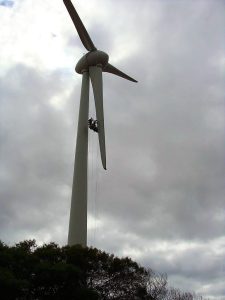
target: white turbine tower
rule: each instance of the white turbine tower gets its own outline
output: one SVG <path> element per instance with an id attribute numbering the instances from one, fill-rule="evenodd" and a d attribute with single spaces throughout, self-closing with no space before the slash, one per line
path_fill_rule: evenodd
<path id="1" fill-rule="evenodd" d="M 75 68 L 76 72 L 82 75 L 82 82 L 79 113 L 76 145 L 75 158 L 73 181 L 69 228 L 68 241 L 68 245 L 80 244 L 83 246 L 87 246 L 87 168 L 88 146 L 88 125 L 89 103 L 89 77 L 91 80 L 94 94 L 97 122 L 100 151 L 103 168 L 106 170 L 106 159 L 105 138 L 104 121 L 103 98 L 103 91 L 102 72 L 108 72 L 134 82 L 138 82 L 108 63 L 109 57 L 105 52 L 100 51 L 96 48 L 82 22 L 73 5 L 70 0 L 63 0 L 80 38 L 84 46 L 88 51 L 78 62 Z"/>

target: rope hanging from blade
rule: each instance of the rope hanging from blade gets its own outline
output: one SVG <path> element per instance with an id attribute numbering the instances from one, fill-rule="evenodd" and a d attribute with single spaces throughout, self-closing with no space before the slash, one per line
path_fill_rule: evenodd
<path id="1" fill-rule="evenodd" d="M 91 245 L 95 245 L 96 239 L 97 223 L 98 213 L 98 202 L 99 178 L 99 168 L 98 164 L 99 156 L 98 142 L 98 138 L 94 132 L 90 130 L 89 131 L 89 155 L 90 159 L 89 180 L 89 212 L 93 219 L 93 223 L 89 232 L 89 237 L 90 243 Z M 90 115 L 93 116 L 95 115 L 94 101 L 90 101 Z"/>

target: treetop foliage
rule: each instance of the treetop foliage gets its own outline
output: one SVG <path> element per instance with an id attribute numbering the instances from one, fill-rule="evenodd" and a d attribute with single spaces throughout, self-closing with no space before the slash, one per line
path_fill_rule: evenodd
<path id="1" fill-rule="evenodd" d="M 54 243 L 45 244 L 42 246 L 37 246 L 35 240 L 27 240 L 10 247 L 0 241 L 0 294 L 4 300 L 13 299 L 21 300 L 24 299 L 44 299 L 107 300 L 136 300 L 140 299 L 159 300 L 192 300 L 197 298 L 191 293 L 183 293 L 179 290 L 173 289 L 167 287 L 167 276 L 164 274 L 158 274 L 149 269 L 145 269 L 127 257 L 123 258 L 119 258 L 104 252 L 95 248 L 82 247 L 78 245 L 70 247 L 68 246 L 60 247 Z"/>

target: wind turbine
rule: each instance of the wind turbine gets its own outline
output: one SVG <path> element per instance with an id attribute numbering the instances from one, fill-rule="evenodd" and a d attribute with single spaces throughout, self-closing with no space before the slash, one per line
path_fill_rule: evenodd
<path id="1" fill-rule="evenodd" d="M 82 74 L 82 81 L 78 122 L 78 123 L 74 169 L 71 204 L 69 229 L 68 240 L 68 245 L 80 244 L 83 246 L 87 246 L 87 168 L 88 146 L 88 124 L 89 102 L 89 77 L 91 80 L 94 94 L 98 131 L 99 144 L 102 164 L 104 169 L 106 170 L 106 160 L 105 137 L 104 121 L 103 98 L 103 89 L 102 72 L 108 72 L 134 82 L 138 82 L 110 64 L 109 63 L 109 57 L 105 52 L 98 50 L 95 46 L 82 22 L 71 1 L 69 0 L 63 0 L 66 7 L 76 29 L 81 41 L 88 52 L 80 58 L 75 68 L 77 73 Z"/>

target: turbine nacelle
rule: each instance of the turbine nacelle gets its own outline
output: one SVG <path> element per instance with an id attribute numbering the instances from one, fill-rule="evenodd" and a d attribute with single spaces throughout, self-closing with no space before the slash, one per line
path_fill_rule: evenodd
<path id="1" fill-rule="evenodd" d="M 75 68 L 75 71 L 80 74 L 81 74 L 85 71 L 88 71 L 90 66 L 100 66 L 104 69 L 108 63 L 109 57 L 105 52 L 99 50 L 95 50 L 87 53 L 79 60 Z"/>

